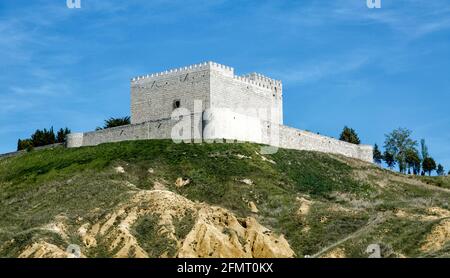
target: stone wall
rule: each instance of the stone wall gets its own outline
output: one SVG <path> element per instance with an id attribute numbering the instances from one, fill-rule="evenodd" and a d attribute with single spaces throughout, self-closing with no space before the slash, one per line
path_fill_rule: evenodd
<path id="1" fill-rule="evenodd" d="M 83 133 L 73 133 L 68 135 L 67 140 L 67 147 L 71 148 L 85 146 L 94 146 L 104 143 L 125 141 L 134 140 L 163 139 L 168 139 L 173 138 L 172 133 L 177 130 L 180 130 L 181 134 L 180 138 L 184 141 L 188 142 L 192 139 L 202 139 L 201 130 L 202 130 L 201 123 L 202 114 L 192 114 L 187 116 L 183 116 L 178 119 L 173 119 L 169 118 L 141 123 L 122 126 L 101 130 Z"/>
<path id="2" fill-rule="evenodd" d="M 131 140 L 162 139 L 168 139 L 173 138 L 173 132 L 178 129 L 183 136 L 177 137 L 186 142 L 197 141 L 212 141 L 222 139 L 230 139 L 245 142 L 251 142 L 264 144 L 282 148 L 339 154 L 369 162 L 373 162 L 373 147 L 368 145 L 355 145 L 332 138 L 266 121 L 262 121 L 257 118 L 239 114 L 227 109 L 210 109 L 201 114 L 194 114 L 175 120 L 170 118 L 96 131 L 84 133 L 70 134 L 67 140 L 67 147 L 93 146 L 104 143 Z"/>
<path id="3" fill-rule="evenodd" d="M 12 152 L 8 153 L 0 154 L 0 159 L 1 159 L 18 156 L 19 155 L 27 153 L 27 151 L 26 150 L 22 150 L 20 151 Z M 36 147 L 32 149 L 34 150 L 38 150 L 51 149 L 59 147 L 63 147 L 65 145 L 62 143 L 54 143 L 56 144 L 52 144 L 44 146 Z"/>
<path id="4" fill-rule="evenodd" d="M 20 151 L 12 152 L 1 154 L 0 155 L 0 159 L 9 158 L 9 157 L 13 157 L 23 154 L 27 153 L 27 151 L 26 150 L 22 150 Z"/>
<path id="5" fill-rule="evenodd" d="M 278 124 L 268 121 L 263 121 L 253 117 L 236 113 L 234 111 L 225 109 L 211 109 L 205 112 L 203 124 L 204 124 L 203 139 L 235 139 L 241 141 L 260 143 L 272 146 L 290 149 L 313 151 L 317 151 L 327 153 L 333 153 L 359 159 L 364 161 L 373 162 L 373 150 L 372 146 L 366 145 L 357 145 L 338 140 L 334 138 L 321 135 Z"/>
<path id="6" fill-rule="evenodd" d="M 222 74 L 213 70 L 211 73 L 211 108 L 227 108 L 240 114 L 258 118 L 265 121 L 269 121 L 281 124 L 283 123 L 282 96 L 282 86 L 280 81 L 273 80 L 258 74 L 252 74 L 245 76 L 231 76 Z"/>
<path id="7" fill-rule="evenodd" d="M 350 157 L 373 163 L 373 147 L 369 145 L 357 145 L 338 140 L 334 138 L 328 137 L 282 125 L 277 128 L 279 128 L 280 140 L 278 146 L 283 148 L 321 152 L 339 154 Z"/>

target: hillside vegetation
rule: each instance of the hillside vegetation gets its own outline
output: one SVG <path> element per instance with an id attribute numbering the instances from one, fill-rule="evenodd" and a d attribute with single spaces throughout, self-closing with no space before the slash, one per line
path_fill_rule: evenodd
<path id="1" fill-rule="evenodd" d="M 405 176 L 381 169 L 374 165 L 336 155 L 281 149 L 273 155 L 261 155 L 259 144 L 174 144 L 169 139 L 113 143 L 75 149 L 58 148 L 31 152 L 20 156 L 0 160 L 0 257 L 68 257 L 67 246 L 80 245 L 81 257 L 368 257 L 367 249 L 370 244 L 379 244 L 382 257 L 450 257 L 450 212 L 449 208 L 450 184 L 448 177 L 432 178 Z"/>

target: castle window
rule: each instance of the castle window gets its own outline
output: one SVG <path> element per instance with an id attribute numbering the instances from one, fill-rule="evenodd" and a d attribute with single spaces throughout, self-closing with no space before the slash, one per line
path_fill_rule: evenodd
<path id="1" fill-rule="evenodd" d="M 174 100 L 173 105 L 173 109 L 175 109 L 180 108 L 181 104 L 180 100 Z"/>

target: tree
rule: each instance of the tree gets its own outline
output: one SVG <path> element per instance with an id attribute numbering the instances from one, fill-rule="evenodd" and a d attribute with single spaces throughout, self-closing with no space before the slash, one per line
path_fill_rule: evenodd
<path id="1" fill-rule="evenodd" d="M 374 162 L 380 165 L 382 162 L 383 156 L 377 144 L 375 144 L 374 147 L 373 154 L 373 158 Z"/>
<path id="2" fill-rule="evenodd" d="M 420 173 L 421 167 L 421 159 L 420 159 L 418 151 L 414 149 L 410 149 L 406 151 L 406 156 L 405 160 L 409 174 L 410 172 L 411 168 L 414 175 L 418 175 Z"/>
<path id="3" fill-rule="evenodd" d="M 428 157 L 424 159 L 422 163 L 422 167 L 425 172 L 428 172 L 429 176 L 431 176 L 431 172 L 435 170 L 436 168 L 436 164 L 433 158 L 429 157 Z"/>
<path id="4" fill-rule="evenodd" d="M 414 162 L 413 167 L 413 171 L 415 175 L 420 175 L 421 171 L 421 166 L 422 162 L 418 156 L 417 158 Z"/>
<path id="5" fill-rule="evenodd" d="M 38 129 L 32 134 L 30 139 L 18 140 L 17 150 L 25 150 L 23 149 L 30 150 L 34 148 L 34 147 L 38 147 L 58 143 L 64 143 L 67 135 L 71 133 L 70 129 L 66 128 L 62 128 L 58 131 L 56 137 L 52 126 L 49 130 L 45 129 L 42 130 Z"/>
<path id="6" fill-rule="evenodd" d="M 438 176 L 443 176 L 445 173 L 444 168 L 440 163 L 437 167 L 437 170 L 436 171 Z"/>
<path id="7" fill-rule="evenodd" d="M 53 127 L 51 127 L 50 130 L 48 130 L 44 128 L 44 130 L 36 130 L 36 131 L 31 137 L 32 142 L 34 147 L 45 146 L 45 145 L 54 144 L 56 140 L 55 135 L 53 129 Z"/>
<path id="8" fill-rule="evenodd" d="M 71 133 L 70 129 L 69 129 L 66 127 L 65 129 L 61 128 L 57 133 L 56 140 L 57 143 L 65 143 L 67 135 Z"/>
<path id="9" fill-rule="evenodd" d="M 119 126 L 128 125 L 130 124 L 130 117 L 128 116 L 120 118 L 114 118 L 112 117 L 107 120 L 105 120 L 105 124 L 103 128 L 106 129 L 106 128 L 110 128 Z"/>
<path id="10" fill-rule="evenodd" d="M 395 166 L 396 162 L 395 163 L 394 155 L 391 153 L 387 151 L 385 151 L 383 157 L 384 160 L 388 167 L 389 168 L 392 170 Z"/>
<path id="11" fill-rule="evenodd" d="M 411 131 L 407 129 L 402 128 L 398 128 L 390 133 L 391 134 L 386 134 L 385 144 L 385 148 L 388 152 L 392 154 L 399 167 L 399 171 L 403 174 L 406 170 L 406 156 L 408 150 L 415 150 L 416 144 L 418 143 L 411 138 Z"/>
<path id="12" fill-rule="evenodd" d="M 355 130 L 346 126 L 345 126 L 340 136 L 340 140 L 354 144 L 360 144 L 360 140 Z"/>
<path id="13" fill-rule="evenodd" d="M 425 143 L 425 139 L 421 139 L 421 152 L 422 160 L 423 160 L 429 156 L 428 149 L 428 148 Z"/>
<path id="14" fill-rule="evenodd" d="M 23 150 L 23 144 L 21 139 L 18 139 L 17 147 L 17 151 Z"/>
<path id="15" fill-rule="evenodd" d="M 17 151 L 24 150 L 28 150 L 32 148 L 33 147 L 32 140 L 30 139 L 25 139 L 23 140 L 19 139 L 18 142 L 17 147 Z"/>

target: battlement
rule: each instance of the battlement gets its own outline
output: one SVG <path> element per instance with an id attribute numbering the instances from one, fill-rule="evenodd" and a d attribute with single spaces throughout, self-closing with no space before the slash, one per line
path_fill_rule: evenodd
<path id="1" fill-rule="evenodd" d="M 226 76 L 232 77 L 235 80 L 246 83 L 250 85 L 255 86 L 273 91 L 282 92 L 282 81 L 270 78 L 258 73 L 252 73 L 244 75 L 239 76 L 234 74 L 234 68 L 221 64 L 214 62 L 210 61 L 206 62 L 168 70 L 161 72 L 144 75 L 135 77 L 131 79 L 131 83 L 145 83 L 151 81 L 163 79 L 168 78 L 179 75 L 207 70 L 212 70 L 217 71 Z"/>
<path id="2" fill-rule="evenodd" d="M 227 66 L 214 62 L 208 61 L 210 62 L 206 62 L 187 66 L 168 70 L 162 72 L 144 75 L 135 77 L 131 79 L 131 82 L 143 81 L 147 81 L 170 77 L 182 74 L 201 71 L 206 70 L 211 70 L 211 69 L 219 71 L 224 74 L 234 76 L 234 68 Z"/>
<path id="3" fill-rule="evenodd" d="M 263 75 L 255 72 L 242 76 L 244 77 L 251 80 L 256 82 L 259 86 L 268 87 L 277 87 L 282 88 L 282 83 L 280 80 L 276 80 Z"/>
<path id="4" fill-rule="evenodd" d="M 238 81 L 244 82 L 250 85 L 256 86 L 265 89 L 273 91 L 281 91 L 282 87 L 281 81 L 279 81 L 272 79 L 268 79 L 270 78 L 264 79 L 260 78 L 260 79 L 253 78 L 248 75 L 240 76 L 234 75 L 233 78 L 234 79 Z"/>

